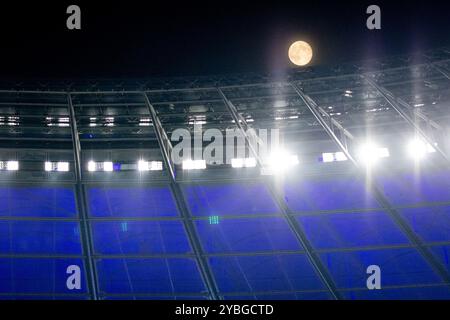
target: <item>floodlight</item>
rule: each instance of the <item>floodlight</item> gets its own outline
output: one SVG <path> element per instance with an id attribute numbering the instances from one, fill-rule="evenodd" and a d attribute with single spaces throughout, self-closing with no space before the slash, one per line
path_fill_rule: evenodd
<path id="1" fill-rule="evenodd" d="M 361 147 L 358 152 L 358 155 L 361 161 L 368 165 L 371 165 L 375 163 L 381 158 L 385 158 L 390 156 L 390 154 L 388 148 L 382 147 L 380 147 L 372 143 L 366 143 L 365 145 L 361 146 Z"/>
<path id="2" fill-rule="evenodd" d="M 18 161 L 0 161 L 0 170 L 12 171 L 16 171 L 19 170 L 19 165 Z"/>
<path id="3" fill-rule="evenodd" d="M 323 153 L 322 156 L 322 161 L 325 162 L 333 162 L 334 160 L 334 154 L 332 153 Z"/>
<path id="4" fill-rule="evenodd" d="M 326 163 L 329 162 L 335 162 L 346 161 L 348 160 L 346 156 L 343 152 L 336 152 L 334 153 L 323 153 L 322 156 L 322 161 Z"/>
<path id="5" fill-rule="evenodd" d="M 407 146 L 408 155 L 417 160 L 419 160 L 425 157 L 427 153 L 432 153 L 436 152 L 435 148 L 430 144 L 420 139 L 416 138 L 410 141 Z"/>
<path id="6" fill-rule="evenodd" d="M 337 152 L 333 155 L 335 155 L 335 161 L 347 161 L 348 159 L 344 152 Z"/>
<path id="7" fill-rule="evenodd" d="M 95 172 L 97 170 L 97 166 L 95 162 L 93 161 L 89 161 L 88 164 L 88 171 L 91 172 Z"/>
<path id="8" fill-rule="evenodd" d="M 53 171 L 62 172 L 68 172 L 69 170 L 69 163 L 67 162 L 47 162 L 49 161 L 45 162 L 45 171 L 49 172 Z"/>
<path id="9" fill-rule="evenodd" d="M 146 171 L 150 170 L 148 168 L 148 163 L 147 161 L 139 160 L 138 163 L 138 171 Z"/>
<path id="10" fill-rule="evenodd" d="M 53 167 L 51 162 L 45 162 L 45 166 L 44 164 L 45 171 L 48 171 L 46 172 L 52 171 L 52 167 Z"/>
<path id="11" fill-rule="evenodd" d="M 105 126 L 111 127 L 115 126 L 114 125 L 115 118 L 113 117 L 107 117 L 103 120 L 105 120 Z"/>
<path id="12" fill-rule="evenodd" d="M 278 172 L 282 172 L 289 168 L 290 168 L 299 164 L 299 160 L 297 155 L 293 155 L 288 153 L 284 150 L 277 150 L 273 152 L 272 153 L 268 160 L 268 164 L 271 171 L 275 173 Z"/>
<path id="13" fill-rule="evenodd" d="M 195 160 L 194 163 L 194 169 L 206 169 L 206 161 L 204 160 Z"/>
<path id="14" fill-rule="evenodd" d="M 57 162 L 56 165 L 56 170 L 59 172 L 68 172 L 69 170 L 69 163 L 67 162 Z"/>
<path id="15" fill-rule="evenodd" d="M 18 171 L 19 169 L 19 162 L 17 161 L 7 161 L 6 166 L 6 170 L 9 171 Z"/>
<path id="16" fill-rule="evenodd" d="M 152 161 L 148 162 L 148 161 L 147 161 L 142 160 L 138 161 L 138 171 L 159 171 L 163 170 L 163 165 L 161 161 Z"/>
<path id="17" fill-rule="evenodd" d="M 151 119 L 149 118 L 141 118 L 139 124 L 139 126 L 150 126 L 151 124 Z"/>
<path id="18" fill-rule="evenodd" d="M 108 172 L 112 172 L 114 168 L 113 162 L 103 162 L 103 171 Z"/>
<path id="19" fill-rule="evenodd" d="M 163 165 L 162 161 L 151 161 L 150 164 L 150 170 L 153 171 L 162 171 L 163 169 Z"/>
<path id="20" fill-rule="evenodd" d="M 182 164 L 183 170 L 195 170 L 206 169 L 206 161 L 204 160 L 184 160 Z"/>
<path id="21" fill-rule="evenodd" d="M 234 168 L 240 168 L 244 167 L 244 159 L 240 158 L 235 158 L 231 159 L 231 166 Z"/>

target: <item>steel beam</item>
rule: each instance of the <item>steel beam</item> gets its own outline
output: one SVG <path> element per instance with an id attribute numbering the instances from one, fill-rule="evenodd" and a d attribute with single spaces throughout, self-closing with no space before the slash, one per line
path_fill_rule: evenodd
<path id="1" fill-rule="evenodd" d="M 163 158 L 163 161 L 166 167 L 169 171 L 170 187 L 175 199 L 178 208 L 182 217 L 189 241 L 191 245 L 195 255 L 197 263 L 200 269 L 201 274 L 209 294 L 212 299 L 216 300 L 220 299 L 217 286 L 215 279 L 211 270 L 207 259 L 203 251 L 200 240 L 198 236 L 187 204 L 183 194 L 182 190 L 176 180 L 176 175 L 175 168 L 171 156 L 172 145 L 161 123 L 156 111 L 150 101 L 146 92 L 142 92 L 146 104 L 149 110 L 154 128 Z"/>
<path id="2" fill-rule="evenodd" d="M 179 88 L 170 87 L 167 89 L 150 89 L 143 91 L 147 93 L 154 93 L 176 91 L 194 91 L 213 90 L 217 89 L 213 85 L 209 86 L 198 87 L 198 82 L 200 79 L 202 83 L 208 82 L 212 84 L 218 82 L 217 78 L 211 77 L 198 77 L 189 81 L 188 87 L 184 86 Z M 115 90 L 88 90 L 84 91 L 74 90 L 70 91 L 71 94 L 81 95 L 98 94 L 141 94 L 143 90 L 118 90 L 114 87 Z M 67 94 L 67 90 L 49 90 L 46 86 L 44 90 L 8 89 L 4 89 L 0 90 L 1 93 L 48 94 L 64 95 Z M 353 72 L 330 76 L 320 76 L 304 79 L 305 82 L 312 81 L 343 78 L 348 77 L 357 76 L 361 74 Z M 255 82 L 251 83 L 247 82 L 240 85 L 222 85 L 221 88 L 225 88 L 227 89 L 260 85 L 276 84 L 280 82 L 270 81 L 264 82 Z M 399 71 L 408 69 L 410 66 L 405 66 L 382 69 L 382 71 Z M 159 87 L 165 87 L 169 83 L 165 80 L 178 80 L 169 78 L 162 80 L 158 83 Z M 436 65 L 450 61 L 450 59 L 442 59 L 432 62 Z M 134 88 L 148 84 L 148 81 L 145 81 L 141 84 L 136 84 Z M 422 66 L 429 65 L 429 63 L 421 63 L 414 66 Z M 71 84 L 69 85 L 63 85 L 59 87 L 77 87 Z M 43 84 L 36 83 L 36 87 Z M 239 82 L 239 79 L 233 80 Z M 231 78 L 229 82 L 233 81 Z M 14 84 L 8 86 L 14 86 Z"/>
<path id="3" fill-rule="evenodd" d="M 410 113 L 426 122 L 428 126 L 433 128 L 437 130 L 438 131 L 442 130 L 442 127 L 419 110 L 419 109 L 411 107 L 408 103 L 399 97 L 395 97 L 396 102 L 400 105 L 407 109 Z M 368 76 L 363 76 L 364 79 L 367 79 Z M 386 87 L 384 89 L 387 91 Z M 392 92 L 390 94 L 393 96 Z"/>
<path id="4" fill-rule="evenodd" d="M 76 198 L 80 216 L 82 241 L 85 258 L 86 270 L 88 274 L 86 278 L 88 283 L 89 291 L 94 300 L 98 300 L 98 285 L 96 267 L 93 255 L 94 250 L 90 227 L 88 220 L 87 203 L 84 187 L 82 183 L 81 154 L 81 148 L 73 104 L 70 92 L 67 96 L 68 106 L 70 118 L 74 155 L 74 159 L 76 182 Z"/>
<path id="5" fill-rule="evenodd" d="M 244 117 L 239 113 L 234 105 L 225 95 L 220 87 L 217 87 L 217 91 L 221 97 L 227 109 L 240 132 L 243 136 L 249 147 L 250 151 L 255 158 L 257 162 L 259 167 L 263 167 L 262 159 L 260 159 L 257 149 L 257 146 L 253 146 L 251 142 L 247 132 L 249 127 Z"/>
<path id="6" fill-rule="evenodd" d="M 382 192 L 377 187 L 373 181 L 368 186 L 369 192 L 373 194 L 374 197 L 383 209 L 390 215 L 393 220 L 419 252 L 422 256 L 439 276 L 443 279 L 446 284 L 450 285 L 450 275 L 448 271 L 435 257 L 410 226 L 406 220 L 401 215 L 389 202 Z M 311 112 L 326 132 L 357 169 L 362 177 L 365 177 L 365 173 L 363 169 L 355 159 L 350 152 L 339 139 L 334 132 L 323 119 L 317 108 L 317 104 L 299 88 L 295 84 L 291 84 Z"/>
<path id="7" fill-rule="evenodd" d="M 152 127 L 154 128 L 156 136 L 158 141 L 165 165 L 169 171 L 170 177 L 172 181 L 176 181 L 176 173 L 174 164 L 173 164 L 171 156 L 172 148 L 171 142 L 166 133 L 162 125 L 160 120 L 154 107 L 151 103 L 148 97 L 147 93 L 143 93 L 144 100 L 146 105 L 149 110 L 152 121 Z"/>
<path id="8" fill-rule="evenodd" d="M 450 165 L 450 158 L 445 152 L 439 145 L 435 145 L 435 141 L 421 128 L 417 122 L 413 120 L 409 114 L 400 106 L 398 97 L 393 96 L 395 95 L 385 88 L 379 85 L 374 81 L 370 77 L 362 75 L 361 77 L 375 89 L 381 94 L 381 95 L 398 114 L 409 124 L 412 129 L 414 129 L 415 133 L 422 137 L 423 140 L 433 147 L 442 158 Z M 401 103 L 404 107 L 408 106 L 407 107 L 410 111 L 414 109 L 402 99 Z M 424 115 L 422 114 L 419 116 L 429 124 L 431 124 L 431 119 L 429 119 Z"/>
<path id="9" fill-rule="evenodd" d="M 287 222 L 292 231 L 303 248 L 313 267 L 322 281 L 330 292 L 334 299 L 342 299 L 341 295 L 338 291 L 336 286 L 331 276 L 319 257 L 314 251 L 313 247 L 309 240 L 290 210 L 275 184 L 270 181 L 264 180 L 265 183 L 270 193 Z M 229 112 L 247 143 L 252 154 L 257 161 L 259 167 L 262 168 L 263 164 L 258 154 L 256 147 L 252 145 L 252 143 L 247 134 L 248 125 L 246 121 L 238 112 L 236 108 L 223 92 L 219 86 L 217 89 L 223 100 Z"/>

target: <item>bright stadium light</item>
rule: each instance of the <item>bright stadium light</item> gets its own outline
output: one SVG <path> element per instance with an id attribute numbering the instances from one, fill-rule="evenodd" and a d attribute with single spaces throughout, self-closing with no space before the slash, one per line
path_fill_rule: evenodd
<path id="1" fill-rule="evenodd" d="M 67 162 L 52 162 L 47 161 L 45 164 L 44 169 L 45 167 L 45 171 L 50 172 L 54 171 L 61 172 L 68 172 L 69 170 L 69 163 Z"/>
<path id="2" fill-rule="evenodd" d="M 418 160 L 423 159 L 427 154 L 436 152 L 436 149 L 430 144 L 420 139 L 416 138 L 414 138 L 408 143 L 407 147 L 408 155 L 416 160 Z"/>
<path id="3" fill-rule="evenodd" d="M 96 162 L 92 161 L 90 161 L 89 160 L 88 165 L 87 167 L 89 172 L 95 172 L 97 170 L 97 166 Z"/>
<path id="4" fill-rule="evenodd" d="M 150 167 L 150 171 L 162 171 L 163 169 L 163 165 L 162 161 L 152 161 L 149 163 Z"/>
<path id="5" fill-rule="evenodd" d="M 0 161 L 0 170 L 13 171 L 18 171 L 19 169 L 19 162 L 17 161 Z"/>
<path id="6" fill-rule="evenodd" d="M 184 162 L 183 160 L 182 166 L 183 170 L 197 170 L 206 169 L 206 161 L 204 160 L 185 160 Z"/>
<path id="7" fill-rule="evenodd" d="M 345 156 L 344 152 L 338 152 L 334 154 L 335 156 L 335 161 L 347 161 L 348 159 L 346 155 Z"/>
<path id="8" fill-rule="evenodd" d="M 68 172 L 69 170 L 69 163 L 67 162 L 57 162 L 56 166 L 56 170 L 59 172 Z"/>
<path id="9" fill-rule="evenodd" d="M 88 171 L 91 172 L 100 171 L 109 172 L 116 171 L 120 171 L 121 165 L 117 163 L 115 165 L 113 162 L 107 161 L 103 162 L 99 162 L 89 161 L 87 167 Z"/>
<path id="10" fill-rule="evenodd" d="M 376 163 L 380 158 L 385 158 L 390 156 L 389 150 L 387 148 L 378 146 L 373 143 L 366 143 L 365 145 L 361 146 L 358 152 L 358 155 L 359 159 L 367 165 L 371 165 Z"/>
<path id="11" fill-rule="evenodd" d="M 242 158 L 235 158 L 231 159 L 231 166 L 234 168 L 240 168 L 244 167 L 244 159 Z"/>
<path id="12" fill-rule="evenodd" d="M 163 163 L 160 161 L 150 161 L 139 160 L 138 163 L 138 171 L 162 171 L 163 169 Z"/>
<path id="13" fill-rule="evenodd" d="M 248 158 L 235 158 L 231 159 L 231 166 L 234 168 L 241 168 L 245 167 L 247 168 L 256 167 L 256 159 L 252 157 Z"/>
<path id="14" fill-rule="evenodd" d="M 323 153 L 322 156 L 322 161 L 325 163 L 330 162 L 334 162 L 347 161 L 348 159 L 343 152 L 337 152 L 333 153 Z"/>
<path id="15" fill-rule="evenodd" d="M 284 150 L 277 150 L 273 152 L 272 153 L 268 160 L 269 170 L 273 172 L 274 173 L 279 173 L 283 172 L 288 169 L 299 164 L 299 160 L 297 155 L 294 155 L 290 154 Z"/>
<path id="16" fill-rule="evenodd" d="M 6 170 L 9 171 L 18 171 L 19 169 L 19 162 L 17 161 L 7 161 L 6 166 Z"/>
<path id="17" fill-rule="evenodd" d="M 147 161 L 139 160 L 138 163 L 138 171 L 146 171 L 150 170 L 148 168 L 148 163 Z"/>
<path id="18" fill-rule="evenodd" d="M 114 168 L 113 162 L 103 162 L 103 171 L 107 172 L 111 172 L 115 169 Z"/>
<path id="19" fill-rule="evenodd" d="M 149 118 L 141 118 L 139 124 L 139 126 L 150 126 L 151 124 L 151 119 Z"/>
<path id="20" fill-rule="evenodd" d="M 53 171 L 53 169 L 52 162 L 45 162 L 45 166 L 44 167 L 46 172 Z"/>

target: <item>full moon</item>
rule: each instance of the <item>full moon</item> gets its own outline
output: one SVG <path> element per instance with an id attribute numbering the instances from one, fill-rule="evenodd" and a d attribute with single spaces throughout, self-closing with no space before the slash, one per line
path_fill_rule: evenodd
<path id="1" fill-rule="evenodd" d="M 303 41 L 295 41 L 290 47 L 288 53 L 290 61 L 294 64 L 300 66 L 304 66 L 308 64 L 311 60 L 313 55 L 313 52 L 311 47 L 307 42 Z"/>

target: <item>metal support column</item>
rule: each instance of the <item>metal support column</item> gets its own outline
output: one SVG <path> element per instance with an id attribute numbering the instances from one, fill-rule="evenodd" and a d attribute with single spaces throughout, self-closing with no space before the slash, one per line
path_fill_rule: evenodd
<path id="1" fill-rule="evenodd" d="M 217 300 L 220 298 L 213 274 L 210 269 L 208 261 L 202 249 L 200 240 L 196 232 L 192 218 L 181 189 L 176 180 L 176 176 L 175 167 L 172 161 L 171 155 L 172 145 L 165 131 L 155 110 L 148 97 L 147 93 L 143 92 L 145 103 L 149 110 L 155 132 L 162 153 L 164 165 L 169 171 L 170 186 L 176 202 L 177 206 L 180 211 L 189 241 L 191 244 L 204 282 L 212 299 Z"/>
<path id="2" fill-rule="evenodd" d="M 391 216 L 394 221 L 404 233 L 412 244 L 416 247 L 419 252 L 439 276 L 443 279 L 445 283 L 450 284 L 450 275 L 447 269 L 439 262 L 413 230 L 397 210 L 394 209 L 384 195 L 377 187 L 373 181 L 368 186 L 369 190 L 374 196 L 374 197 L 384 210 Z M 322 117 L 315 102 L 299 88 L 295 84 L 291 84 L 294 89 L 318 122 L 341 150 L 359 171 L 361 176 L 365 176 L 364 171 L 349 151 L 338 138 L 335 133 L 327 124 Z"/>
<path id="3" fill-rule="evenodd" d="M 283 197 L 279 192 L 278 187 L 269 181 L 265 181 L 268 189 L 295 236 L 304 249 L 306 254 L 318 275 L 327 288 L 335 300 L 342 299 L 341 295 L 338 291 L 333 279 L 321 261 L 319 256 L 315 253 L 312 245 L 303 231 L 297 220 L 293 217 L 291 212 Z M 255 158 L 260 169 L 263 165 L 257 151 L 256 146 L 253 146 L 247 134 L 248 125 L 246 121 L 238 112 L 236 108 L 219 87 L 217 89 L 224 102 L 226 107 L 246 141 L 252 154 Z"/>
<path id="4" fill-rule="evenodd" d="M 71 95 L 69 92 L 67 96 L 72 138 L 74 151 L 74 158 L 76 182 L 76 198 L 80 216 L 81 224 L 81 233 L 83 249 L 87 274 L 87 280 L 89 291 L 94 300 L 98 300 L 98 284 L 95 263 L 93 256 L 93 244 L 90 227 L 88 219 L 87 204 L 84 187 L 82 183 L 81 156 L 81 148 L 73 104 Z"/>
<path id="5" fill-rule="evenodd" d="M 414 130 L 418 134 L 441 155 L 441 156 L 450 166 L 450 159 L 447 155 L 439 145 L 435 145 L 435 141 L 422 129 L 400 105 L 401 104 L 409 110 L 414 110 L 409 104 L 402 100 L 396 97 L 388 90 L 379 85 L 374 81 L 367 76 L 362 75 L 362 78 L 367 82 L 382 95 L 382 96 L 389 104 Z M 436 128 L 436 124 L 439 128 L 440 127 L 425 115 L 421 113 L 414 113 L 417 115 L 430 125 Z"/>

